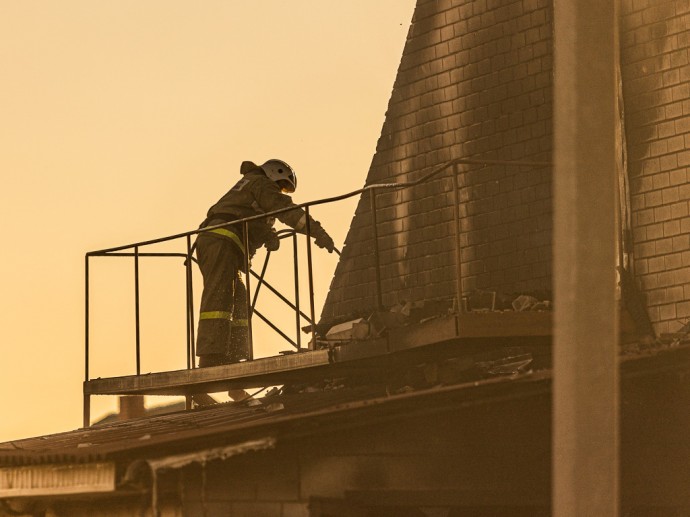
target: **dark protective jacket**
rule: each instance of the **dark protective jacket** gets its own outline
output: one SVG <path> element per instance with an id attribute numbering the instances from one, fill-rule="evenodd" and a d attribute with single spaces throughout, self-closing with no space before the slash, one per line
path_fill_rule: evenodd
<path id="1" fill-rule="evenodd" d="M 296 207 L 290 196 L 282 193 L 281 189 L 275 182 L 268 178 L 260 167 L 251 162 L 244 161 L 240 170 L 242 177 L 219 201 L 210 208 L 203 226 L 209 226 L 273 211 L 293 206 L 297 208 L 276 215 L 277 219 L 301 233 L 306 233 L 306 215 L 304 210 Z M 258 220 L 251 223 L 249 229 L 250 247 L 254 250 L 262 245 L 269 236 L 267 232 L 272 232 L 272 221 Z M 324 231 L 318 222 L 310 218 L 310 232 L 314 238 Z"/>

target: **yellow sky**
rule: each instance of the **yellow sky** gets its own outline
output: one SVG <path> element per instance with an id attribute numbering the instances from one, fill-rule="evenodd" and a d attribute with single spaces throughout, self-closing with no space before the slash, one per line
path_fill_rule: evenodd
<path id="1" fill-rule="evenodd" d="M 73 429 L 81 425 L 84 327 L 84 252 L 195 229 L 208 208 L 235 182 L 241 160 L 263 161 L 276 156 L 289 162 L 298 171 L 297 203 L 342 193 L 362 187 L 376 145 L 414 7 L 415 0 L 264 0 L 242 1 L 118 0 L 0 0 L 0 209 L 2 237 L 0 317 L 2 326 L 0 441 Z M 97 258 L 92 265 L 93 376 L 133 374 L 132 263 L 124 259 Z M 142 370 L 184 368 L 183 267 L 177 263 L 142 263 Z M 341 247 L 354 209 L 355 201 L 313 211 Z M 317 314 L 337 260 L 319 251 L 316 256 Z M 291 250 L 286 246 L 272 259 L 271 280 L 291 289 Z M 259 356 L 290 348 L 279 339 L 259 328 Z M 289 326 L 293 316 L 265 296 L 266 311 Z M 115 397 L 98 397 L 92 406 L 95 417 L 115 408 Z"/>

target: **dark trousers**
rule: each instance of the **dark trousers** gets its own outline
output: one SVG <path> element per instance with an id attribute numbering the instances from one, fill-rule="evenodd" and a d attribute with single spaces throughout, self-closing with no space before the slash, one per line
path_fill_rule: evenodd
<path id="1" fill-rule="evenodd" d="M 221 236 L 202 234 L 197 238 L 197 255 L 204 283 L 201 301 L 197 343 L 197 355 L 220 354 L 226 357 L 225 362 L 235 362 L 248 357 L 246 288 L 240 276 L 240 271 L 244 261 L 243 254 L 233 241 Z"/>

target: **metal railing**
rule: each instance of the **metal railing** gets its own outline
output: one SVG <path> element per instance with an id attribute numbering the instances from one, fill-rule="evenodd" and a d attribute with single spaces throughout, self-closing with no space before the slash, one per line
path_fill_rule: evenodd
<path id="1" fill-rule="evenodd" d="M 89 260 L 93 257 L 113 256 L 134 258 L 135 310 L 135 340 L 136 374 L 141 375 L 141 348 L 139 286 L 139 263 L 141 257 L 170 257 L 183 258 L 185 266 L 187 328 L 187 369 L 195 368 L 195 346 L 192 265 L 194 261 L 192 236 L 205 232 L 234 225 L 242 225 L 245 250 L 249 251 L 249 223 L 301 208 L 306 212 L 307 270 L 308 277 L 309 315 L 305 314 L 300 308 L 297 234 L 291 230 L 279 231 L 279 239 L 292 238 L 295 285 L 295 299 L 294 304 L 264 279 L 271 253 L 268 251 L 260 274 L 250 269 L 249 254 L 245 252 L 245 277 L 247 296 L 249 360 L 253 359 L 252 327 L 251 320 L 254 313 L 299 351 L 307 350 L 301 347 L 300 329 L 302 318 L 311 325 L 312 341 L 315 342 L 315 329 L 314 288 L 310 217 L 310 207 L 332 203 L 367 193 L 369 194 L 372 219 L 373 252 L 375 265 L 376 303 L 379 309 L 383 307 L 383 301 L 376 198 L 378 192 L 410 188 L 431 180 L 447 170 L 452 170 L 453 192 L 453 205 L 456 275 L 455 289 L 459 311 L 461 306 L 462 294 L 460 267 L 460 220 L 458 210 L 458 165 L 474 165 L 489 166 L 494 165 L 528 167 L 533 168 L 551 166 L 549 162 L 455 159 L 436 167 L 415 181 L 394 183 L 373 184 L 342 195 L 316 200 L 253 216 L 159 238 L 86 253 L 85 260 L 85 381 L 89 382 L 90 324 Z M 295 311 L 296 337 L 294 341 L 256 309 L 257 296 L 263 285 Z M 186 243 L 186 253 L 165 253 L 141 252 L 140 248 L 184 238 Z M 251 294 L 251 277 L 258 281 L 253 300 Z"/>

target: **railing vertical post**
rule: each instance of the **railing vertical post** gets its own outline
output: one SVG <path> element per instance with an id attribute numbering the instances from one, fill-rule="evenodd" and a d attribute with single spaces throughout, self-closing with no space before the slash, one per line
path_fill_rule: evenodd
<path id="1" fill-rule="evenodd" d="M 309 206 L 305 206 L 306 222 L 307 257 L 309 294 L 310 311 L 312 335 L 311 346 L 313 350 L 316 345 L 316 325 L 314 303 L 313 267 L 312 262 L 311 235 L 311 218 L 309 212 Z"/>
<path id="2" fill-rule="evenodd" d="M 458 313 L 463 312 L 464 308 L 462 301 L 462 286 L 461 263 L 461 256 L 460 235 L 461 231 L 460 222 L 459 191 L 459 184 L 457 172 L 459 165 L 454 165 L 452 169 L 453 205 L 454 229 L 455 244 L 456 280 L 456 289 L 457 309 Z"/>
<path id="3" fill-rule="evenodd" d="M 87 392 L 86 384 L 89 380 L 89 357 L 90 353 L 89 336 L 90 331 L 89 328 L 89 306 L 90 302 L 89 291 L 89 257 L 87 253 L 85 256 L 85 377 L 83 389 L 83 427 L 90 427 L 90 396 Z"/>
<path id="4" fill-rule="evenodd" d="M 380 261 L 378 237 L 377 218 L 376 195 L 376 189 L 372 188 L 369 192 L 370 198 L 370 203 L 372 218 L 373 240 L 374 246 L 375 272 L 376 288 L 377 306 L 379 310 L 383 309 L 382 294 L 382 287 L 380 265 Z"/>
<path id="5" fill-rule="evenodd" d="M 252 330 L 252 308 L 251 301 L 250 278 L 250 265 L 249 230 L 249 226 L 248 222 L 243 222 L 243 236 L 245 252 L 244 256 L 245 258 L 245 272 L 246 294 L 247 316 L 247 332 L 248 354 L 248 360 L 253 360 L 254 356 Z"/>
<path id="6" fill-rule="evenodd" d="M 299 279 L 298 250 L 298 244 L 297 233 L 293 232 L 293 260 L 294 274 L 295 296 L 295 303 L 296 311 L 295 309 L 296 325 L 296 341 L 298 346 L 298 350 L 301 349 L 301 340 L 300 325 L 301 321 L 300 314 Z"/>
<path id="7" fill-rule="evenodd" d="M 195 362 L 196 353 L 195 349 L 196 345 L 195 336 L 194 307 L 194 292 L 193 281 L 192 258 L 193 252 L 190 247 L 189 258 L 190 265 L 189 280 L 189 316 L 191 324 L 190 330 L 191 350 L 191 365 L 193 370 L 196 367 Z"/>
<path id="8" fill-rule="evenodd" d="M 191 238 L 188 234 L 186 238 L 187 248 L 187 252 L 185 261 L 186 297 L 185 309 L 186 313 L 187 331 L 186 341 L 187 349 L 187 369 L 191 369 L 194 362 L 194 357 L 192 354 L 192 329 L 193 323 L 192 318 L 193 316 L 190 309 L 191 299 L 190 287 L 191 281 Z"/>
<path id="9" fill-rule="evenodd" d="M 139 291 L 139 247 L 135 245 L 134 250 L 135 280 L 135 324 L 136 346 L 136 374 L 140 375 L 141 371 L 140 356 L 140 307 L 139 300 L 140 302 Z"/>
<path id="10" fill-rule="evenodd" d="M 87 254 L 85 257 L 85 381 L 89 381 L 89 355 L 90 353 L 89 336 L 90 331 L 89 326 L 89 316 L 90 318 L 89 309 L 90 300 L 89 291 L 89 257 Z"/>

